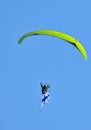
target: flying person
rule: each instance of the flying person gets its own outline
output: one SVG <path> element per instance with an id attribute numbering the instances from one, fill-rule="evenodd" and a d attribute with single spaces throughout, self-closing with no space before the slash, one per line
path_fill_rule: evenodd
<path id="1" fill-rule="evenodd" d="M 49 87 L 50 89 L 50 85 L 49 84 L 45 85 L 44 83 L 44 86 L 41 82 L 40 84 L 42 88 L 42 94 L 46 94 L 48 89 Z"/>
<path id="2" fill-rule="evenodd" d="M 42 111 L 42 107 L 47 103 L 50 97 L 50 93 L 48 92 L 47 91 L 50 86 L 49 84 L 47 85 L 44 84 L 44 86 L 41 82 L 40 84 L 42 88 L 42 94 L 43 94 L 41 103 L 41 107 L 40 112 Z"/>

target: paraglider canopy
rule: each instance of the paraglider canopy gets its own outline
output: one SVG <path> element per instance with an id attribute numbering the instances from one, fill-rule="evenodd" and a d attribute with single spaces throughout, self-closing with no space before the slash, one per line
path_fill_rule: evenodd
<path id="1" fill-rule="evenodd" d="M 70 43 L 76 47 L 82 55 L 85 60 L 87 60 L 87 56 L 86 52 L 84 48 L 79 41 L 74 38 L 73 37 L 68 35 L 61 32 L 50 30 L 40 30 L 38 31 L 30 32 L 24 35 L 18 40 L 18 44 L 21 44 L 24 39 L 30 36 L 37 35 L 46 35 L 55 37 L 66 41 Z"/>

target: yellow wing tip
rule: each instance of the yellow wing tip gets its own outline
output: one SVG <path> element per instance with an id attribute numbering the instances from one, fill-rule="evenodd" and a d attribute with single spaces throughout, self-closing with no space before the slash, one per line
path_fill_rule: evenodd
<path id="1" fill-rule="evenodd" d="M 87 56 L 84 58 L 86 62 L 88 60 Z"/>
<path id="2" fill-rule="evenodd" d="M 84 53 L 86 54 L 82 54 L 85 61 L 89 60 L 88 59 L 86 52 Z"/>

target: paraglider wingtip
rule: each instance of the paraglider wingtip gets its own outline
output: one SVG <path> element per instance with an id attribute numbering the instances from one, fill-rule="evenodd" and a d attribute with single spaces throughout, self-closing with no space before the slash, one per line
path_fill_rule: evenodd
<path id="1" fill-rule="evenodd" d="M 87 61 L 88 60 L 87 53 L 84 57 L 84 60 Z"/>
<path id="2" fill-rule="evenodd" d="M 89 59 L 86 57 L 85 60 L 86 61 Z"/>
<path id="3" fill-rule="evenodd" d="M 18 44 L 21 44 L 21 42 L 22 41 L 18 40 Z"/>

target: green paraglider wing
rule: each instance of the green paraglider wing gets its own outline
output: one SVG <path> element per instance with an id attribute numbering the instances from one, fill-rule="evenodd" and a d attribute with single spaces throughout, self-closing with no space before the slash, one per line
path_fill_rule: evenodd
<path id="1" fill-rule="evenodd" d="M 79 51 L 82 55 L 85 60 L 87 60 L 87 56 L 86 52 L 84 48 L 79 41 L 74 38 L 73 37 L 63 33 L 51 30 L 40 30 L 38 31 L 30 32 L 24 35 L 18 40 L 18 44 L 21 44 L 24 39 L 30 36 L 37 35 L 45 35 L 52 36 L 58 38 L 59 38 L 68 42 L 74 45 Z"/>

